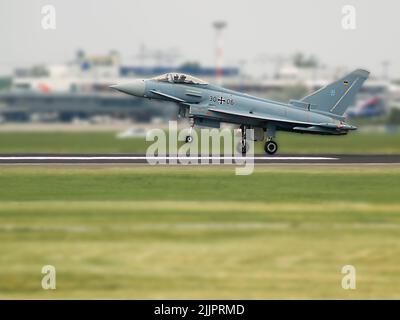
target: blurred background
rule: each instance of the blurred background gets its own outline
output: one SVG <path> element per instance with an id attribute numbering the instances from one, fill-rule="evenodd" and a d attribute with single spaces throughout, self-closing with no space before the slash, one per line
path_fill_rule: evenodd
<path id="1" fill-rule="evenodd" d="M 400 298 L 400 173 L 398 165 L 313 165 L 303 166 L 257 166 L 251 176 L 235 176 L 232 166 L 126 166 L 114 165 L 0 166 L 0 298 L 120 298 L 185 299 L 336 298 Z M 387 0 L 378 1 L 352 0 L 354 29 L 348 29 L 348 13 L 342 11 L 349 1 L 191 0 L 84 0 L 0 0 L 0 154 L 23 153 L 122 153 L 144 152 L 146 131 L 152 127 L 168 128 L 168 120 L 178 118 L 176 105 L 130 97 L 110 89 L 109 85 L 153 76 L 172 71 L 187 73 L 228 88 L 279 101 L 300 98 L 357 68 L 369 70 L 371 74 L 347 115 L 349 121 L 360 129 L 345 136 L 319 136 L 277 133 L 281 154 L 322 154 L 359 153 L 400 154 L 400 33 L 399 22 L 400 2 Z M 42 290 L 42 266 L 51 264 L 57 268 L 57 290 Z M 342 267 L 351 264 L 357 268 L 357 290 L 342 290 Z M 55 29 L 42 27 L 50 24 L 49 11 L 41 12 L 46 5 L 52 5 Z M 185 118 L 180 124 L 181 128 L 189 126 Z M 262 144 L 256 144 L 256 152 L 262 152 Z"/>
<path id="2" fill-rule="evenodd" d="M 109 85 L 137 78 L 148 78 L 171 71 L 187 73 L 228 88 L 280 101 L 300 98 L 356 68 L 363 68 L 371 71 L 370 79 L 364 85 L 354 104 L 347 113 L 350 122 L 360 126 L 360 132 L 373 136 L 378 133 L 397 134 L 400 120 L 400 47 L 398 43 L 399 29 L 395 24 L 400 5 L 395 2 L 354 2 L 354 29 L 347 29 L 341 24 L 347 13 L 342 11 L 347 1 L 335 1 L 328 4 L 312 0 L 305 0 L 300 3 L 289 1 L 251 1 L 246 2 L 218 1 L 128 1 L 118 0 L 114 2 L 104 1 L 13 1 L 1 0 L 0 5 L 0 35 L 2 52 L 0 58 L 0 132 L 5 133 L 54 131 L 109 132 L 117 146 L 121 138 L 143 139 L 148 128 L 165 127 L 168 120 L 177 118 L 177 107 L 173 104 L 145 100 L 121 94 L 109 89 Z M 0 150 L 23 151 L 26 146 L 17 147 L 18 141 L 31 141 L 35 146 L 35 135 L 19 136 L 13 134 L 2 140 Z M 42 12 L 43 6 L 49 4 L 54 8 L 55 29 L 45 29 L 42 24 L 48 12 Z M 130 149 L 124 148 L 123 143 L 118 147 L 96 151 L 137 151 L 135 146 Z M 37 142 L 44 141 L 41 135 Z M 36 151 L 53 151 L 49 149 Z"/>

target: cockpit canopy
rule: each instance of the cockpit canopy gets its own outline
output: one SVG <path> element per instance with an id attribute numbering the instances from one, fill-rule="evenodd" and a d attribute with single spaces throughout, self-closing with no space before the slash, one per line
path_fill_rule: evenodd
<path id="1" fill-rule="evenodd" d="M 167 73 L 153 78 L 150 80 L 154 80 L 156 81 L 173 83 L 192 84 L 198 85 L 200 84 L 204 85 L 208 83 L 204 81 L 194 77 L 193 76 L 180 73 Z"/>

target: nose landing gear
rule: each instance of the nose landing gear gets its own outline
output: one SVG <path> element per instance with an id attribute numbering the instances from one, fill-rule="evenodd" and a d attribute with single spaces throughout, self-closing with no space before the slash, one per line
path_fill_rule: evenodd
<path id="1" fill-rule="evenodd" d="M 188 143 L 192 143 L 193 141 L 192 131 L 194 126 L 194 120 L 193 118 L 189 118 L 189 125 L 190 123 L 189 133 L 185 138 L 185 142 Z"/>

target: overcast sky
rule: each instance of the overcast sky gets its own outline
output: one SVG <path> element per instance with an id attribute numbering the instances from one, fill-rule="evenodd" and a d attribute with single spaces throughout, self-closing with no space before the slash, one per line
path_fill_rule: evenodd
<path id="1" fill-rule="evenodd" d="M 324 63 L 330 66 L 362 67 L 378 74 L 382 74 L 382 61 L 390 60 L 390 77 L 400 77 L 400 1 L 390 0 L 371 1 L 361 0 L 333 0 L 329 1 L 311 0 L 169 0 L 0 0 L 0 73 L 8 72 L 16 66 L 38 63 L 61 63 L 71 59 L 79 47 L 88 53 L 102 54 L 114 49 L 120 51 L 126 63 L 130 62 L 142 43 L 153 49 L 179 48 L 183 60 L 199 61 L 204 65 L 214 65 L 215 39 L 212 21 L 224 19 L 228 24 L 224 37 L 226 63 L 236 63 L 241 60 L 252 61 L 260 54 L 278 54 L 289 55 L 299 51 L 309 54 L 315 54 Z M 56 9 L 57 29 L 52 31 L 41 29 L 41 7 L 46 4 L 53 4 Z M 357 29 L 349 31 L 342 28 L 342 6 L 347 4 L 355 6 Z"/>

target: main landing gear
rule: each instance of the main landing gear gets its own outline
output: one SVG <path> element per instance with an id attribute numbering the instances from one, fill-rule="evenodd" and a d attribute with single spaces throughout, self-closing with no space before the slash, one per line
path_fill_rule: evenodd
<path id="1" fill-rule="evenodd" d="M 246 126 L 242 125 L 241 124 L 240 130 L 241 128 L 241 140 L 237 145 L 237 151 L 243 155 L 244 155 L 248 152 L 249 148 L 249 145 L 246 140 Z"/>
<path id="2" fill-rule="evenodd" d="M 277 143 L 271 140 L 267 140 L 264 146 L 264 148 L 265 152 L 271 155 L 275 154 L 277 152 L 278 148 L 278 147 Z"/>
<path id="3" fill-rule="evenodd" d="M 273 139 L 275 136 L 275 127 L 268 127 L 267 130 L 267 140 L 264 146 L 264 149 L 267 154 L 272 155 L 276 153 L 278 149 L 278 145 L 277 144 Z M 245 155 L 249 150 L 249 145 L 246 140 L 246 126 L 242 125 L 241 124 L 240 130 L 241 128 L 241 140 L 242 141 L 237 144 L 237 151 L 243 155 Z"/>
<path id="4" fill-rule="evenodd" d="M 278 149 L 278 147 L 277 143 L 272 140 L 275 138 L 276 130 L 276 126 L 271 124 L 269 124 L 266 129 L 266 132 L 267 140 L 264 146 L 264 149 L 267 154 L 272 155 L 276 153 Z"/>

